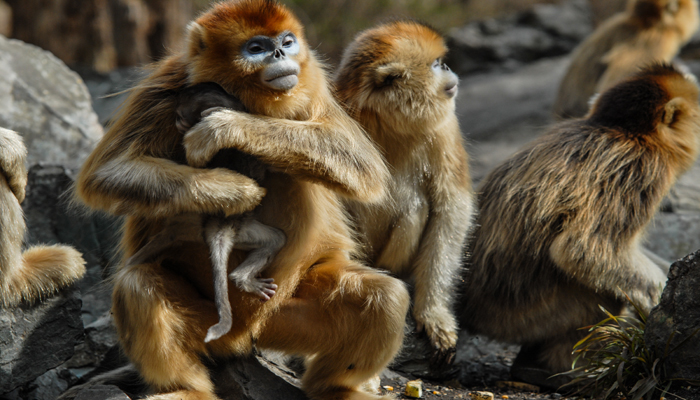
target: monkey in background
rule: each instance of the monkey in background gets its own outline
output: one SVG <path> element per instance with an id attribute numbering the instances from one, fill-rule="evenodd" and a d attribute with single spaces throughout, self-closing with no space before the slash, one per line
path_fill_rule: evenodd
<path id="1" fill-rule="evenodd" d="M 17 306 L 22 302 L 31 303 L 41 300 L 79 280 L 85 273 L 85 262 L 80 253 L 71 247 L 62 245 L 34 246 L 22 251 L 22 244 L 26 230 L 23 211 L 20 205 L 24 199 L 27 180 L 26 159 L 27 151 L 20 135 L 8 129 L 0 128 L 0 308 L 9 308 Z"/>
<path id="2" fill-rule="evenodd" d="M 697 0 L 629 0 L 626 11 L 615 15 L 600 26 L 582 43 L 574 50 L 569 67 L 560 84 L 553 111 L 556 117 L 564 119 L 582 117 L 588 112 L 590 100 L 594 94 L 602 92 L 635 73 L 641 68 L 653 62 L 671 62 L 681 48 L 691 37 L 697 29 L 700 22 Z"/>
<path id="3" fill-rule="evenodd" d="M 234 216 L 256 208 L 256 220 L 284 231 L 288 241 L 264 273 L 279 285 L 276 294 L 266 303 L 234 286 L 229 289 L 233 326 L 222 338 L 204 343 L 207 330 L 217 319 L 207 245 L 190 242 L 171 248 L 163 258 L 137 265 L 120 265 L 115 273 L 112 310 L 121 346 L 145 380 L 158 394 L 150 399 L 195 400 L 218 399 L 203 359 L 249 354 L 254 346 L 306 357 L 306 370 L 302 378 L 302 388 L 311 399 L 364 400 L 384 398 L 363 390 L 362 385 L 385 368 L 400 348 L 410 299 L 403 282 L 350 259 L 357 251 L 339 195 L 375 202 L 383 197 L 389 172 L 382 157 L 358 124 L 343 111 L 331 92 L 321 63 L 307 44 L 300 22 L 287 8 L 271 0 L 219 1 L 189 26 L 187 50 L 162 59 L 133 91 L 118 117 L 83 166 L 76 184 L 76 195 L 93 208 L 127 216 L 122 245 L 126 259 L 140 250 L 171 216 L 186 213 Z M 214 82 L 240 101 L 249 113 L 228 110 L 213 112 L 181 136 L 173 118 L 178 103 L 172 93 L 201 82 Z M 223 168 L 203 169 L 220 150 L 231 147 L 256 158 L 269 167 L 261 184 L 239 173 Z M 229 272 L 243 260 L 244 254 L 234 249 L 229 258 Z"/>
<path id="4" fill-rule="evenodd" d="M 231 307 L 228 296 L 228 279 L 232 280 L 242 290 L 258 295 L 263 302 L 269 300 L 277 288 L 272 278 L 256 278 L 285 244 L 286 238 L 283 232 L 278 229 L 262 224 L 255 220 L 252 211 L 227 217 L 211 215 L 185 214 L 168 218 L 162 230 L 158 233 L 144 246 L 126 261 L 127 266 L 149 262 L 163 255 L 166 250 L 174 245 L 189 241 L 204 242 L 209 246 L 213 272 L 215 299 L 219 316 L 219 322 L 208 330 L 205 342 L 218 339 L 230 330 L 232 322 Z M 245 111 L 240 101 L 226 93 L 218 84 L 207 82 L 185 88 L 178 95 L 178 106 L 176 110 L 176 127 L 182 136 L 204 116 L 219 108 L 227 108 L 239 111 Z M 211 168 L 228 168 L 260 182 L 264 179 L 265 166 L 254 158 L 233 149 L 226 149 L 221 152 L 207 166 Z M 234 248 L 251 251 L 246 258 L 231 274 L 227 274 L 229 252 Z"/>
<path id="5" fill-rule="evenodd" d="M 389 204 L 376 205 L 350 200 L 346 201 L 363 247 L 365 259 L 373 266 L 387 270 L 414 284 L 413 313 L 419 330 L 424 329 L 432 345 L 442 359 L 451 360 L 457 340 L 457 325 L 454 314 L 455 286 L 462 263 L 463 249 L 474 209 L 474 202 L 467 156 L 456 116 L 454 99 L 458 88 L 458 77 L 441 61 L 447 52 L 443 37 L 433 29 L 416 21 L 398 20 L 361 32 L 345 50 L 335 81 L 338 97 L 350 115 L 362 125 L 380 149 L 393 171 L 389 186 Z"/>
<path id="6" fill-rule="evenodd" d="M 493 170 L 479 186 L 479 212 L 473 237 L 469 244 L 470 260 L 462 289 L 460 323 L 473 334 L 483 334 L 498 340 L 523 345 L 510 371 L 514 378 L 545 386 L 559 386 L 546 377 L 572 368 L 572 346 L 586 334 L 578 329 L 598 323 L 603 317 L 599 305 L 616 315 L 623 311 L 627 296 L 646 313 L 657 304 L 667 273 L 650 259 L 640 245 L 647 226 L 675 181 L 692 165 L 700 150 L 700 108 L 698 104 L 698 88 L 693 77 L 685 76 L 672 66 L 659 64 L 648 68 L 602 93 L 593 104 L 588 117 L 559 123 Z"/>

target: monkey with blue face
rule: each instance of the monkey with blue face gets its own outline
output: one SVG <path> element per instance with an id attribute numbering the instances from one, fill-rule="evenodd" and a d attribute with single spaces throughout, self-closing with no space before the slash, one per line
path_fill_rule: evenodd
<path id="1" fill-rule="evenodd" d="M 383 158 L 361 127 L 345 113 L 332 94 L 323 67 L 304 38 L 303 27 L 288 9 L 270 0 L 220 1 L 190 25 L 186 49 L 161 60 L 131 94 L 121 112 L 84 165 L 76 182 L 76 194 L 90 207 L 126 216 L 122 246 L 125 259 L 137 254 L 176 217 L 187 213 L 198 216 L 189 231 L 202 234 L 202 215 L 218 219 L 254 211 L 254 221 L 283 231 L 287 241 L 261 274 L 279 286 L 268 302 L 233 285 L 228 290 L 232 319 L 231 329 L 218 339 L 205 342 L 207 331 L 218 319 L 209 246 L 202 240 L 175 243 L 162 255 L 144 262 L 119 264 L 113 278 L 112 311 L 122 349 L 156 394 L 152 399 L 219 399 L 203 359 L 248 355 L 254 346 L 306 357 L 302 387 L 311 399 L 366 400 L 381 398 L 367 391 L 365 384 L 387 366 L 401 346 L 410 297 L 402 281 L 363 265 L 352 257 L 358 253 L 340 197 L 377 202 L 385 195 L 389 172 Z M 212 112 L 181 134 L 190 124 L 175 118 L 179 105 L 189 103 L 179 96 L 187 87 L 211 81 L 239 100 L 247 112 L 229 109 Z M 259 181 L 229 168 L 206 168 L 222 149 L 234 149 L 264 163 L 264 177 Z M 228 272 L 236 272 L 250 255 L 234 248 L 228 256 Z"/>

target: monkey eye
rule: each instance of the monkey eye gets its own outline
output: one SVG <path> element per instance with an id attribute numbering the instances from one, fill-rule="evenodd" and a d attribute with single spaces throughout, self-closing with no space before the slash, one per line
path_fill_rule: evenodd
<path id="1" fill-rule="evenodd" d="M 435 60 L 434 60 L 431 66 L 432 69 L 437 70 L 441 68 L 442 64 L 442 62 L 440 58 L 439 58 Z"/>
<path id="2" fill-rule="evenodd" d="M 290 48 L 295 43 L 296 39 L 292 34 L 288 35 L 284 38 L 282 43 L 283 47 L 288 48 Z"/>
<path id="3" fill-rule="evenodd" d="M 259 54 L 264 52 L 265 50 L 264 46 L 260 43 L 256 42 L 251 42 L 253 43 L 249 43 L 246 50 L 250 53 L 253 54 Z"/>

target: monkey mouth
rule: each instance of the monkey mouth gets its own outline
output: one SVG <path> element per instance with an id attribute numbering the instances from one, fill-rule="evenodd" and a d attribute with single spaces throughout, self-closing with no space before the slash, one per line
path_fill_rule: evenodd
<path id="1" fill-rule="evenodd" d="M 281 90 L 287 90 L 291 89 L 297 85 L 299 81 L 297 74 L 293 72 L 289 73 L 286 73 L 274 76 L 264 81 L 269 86 L 274 89 Z"/>
<path id="2" fill-rule="evenodd" d="M 455 96 L 458 90 L 458 84 L 456 83 L 451 83 L 444 87 L 445 92 L 448 96 L 448 98 L 451 98 Z"/>

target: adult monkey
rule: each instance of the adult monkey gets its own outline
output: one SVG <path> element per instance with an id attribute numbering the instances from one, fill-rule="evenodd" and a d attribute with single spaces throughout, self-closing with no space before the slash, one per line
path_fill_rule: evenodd
<path id="1" fill-rule="evenodd" d="M 461 322 L 470 332 L 487 335 L 499 340 L 523 345 L 510 371 L 516 379 L 549 386 L 564 383 L 546 379 L 552 374 L 571 369 L 573 345 L 586 334 L 580 328 L 597 323 L 605 317 L 598 305 L 617 315 L 623 311 L 628 297 L 647 314 L 656 305 L 666 280 L 667 267 L 659 265 L 641 245 L 644 233 L 663 199 L 678 178 L 691 167 L 700 152 L 700 112 L 697 81 L 668 65 L 653 65 L 602 93 L 596 100 L 586 118 L 561 122 L 494 169 L 479 186 L 479 213 L 473 238 L 469 244 L 471 258 L 464 281 Z"/>
<path id="2" fill-rule="evenodd" d="M 314 399 L 375 399 L 379 397 L 360 391 L 360 386 L 386 366 L 400 347 L 409 299 L 403 283 L 350 260 L 355 249 L 337 193 L 367 201 L 383 197 L 388 171 L 380 155 L 358 125 L 343 112 L 330 93 L 322 67 L 306 43 L 300 23 L 283 5 L 263 0 L 219 2 L 189 27 L 187 52 L 164 58 L 132 93 L 120 115 L 83 167 L 77 183 L 77 194 L 89 206 L 127 216 L 122 246 L 126 257 L 135 253 L 162 225 L 166 217 L 185 212 L 236 214 L 256 208 L 256 218 L 285 232 L 288 242 L 265 272 L 280 285 L 272 300 L 262 303 L 255 296 L 232 287 L 229 294 L 233 308 L 233 329 L 220 339 L 204 344 L 207 328 L 217 322 L 207 246 L 197 242 L 174 248 L 163 261 L 121 267 L 114 274 L 113 312 L 121 344 L 146 381 L 161 393 L 151 399 L 218 399 L 201 357 L 221 357 L 250 353 L 252 345 L 309 356 L 302 384 L 307 394 Z M 227 110 L 215 112 L 191 129 L 182 140 L 174 119 L 177 93 L 188 85 L 214 81 L 240 100 L 250 114 Z M 267 194 L 250 179 L 227 169 L 199 169 L 188 165 L 203 166 L 222 148 L 235 148 L 256 157 L 271 167 L 262 182 Z M 244 255 L 235 251 L 229 259 L 230 271 L 240 262 Z"/>

